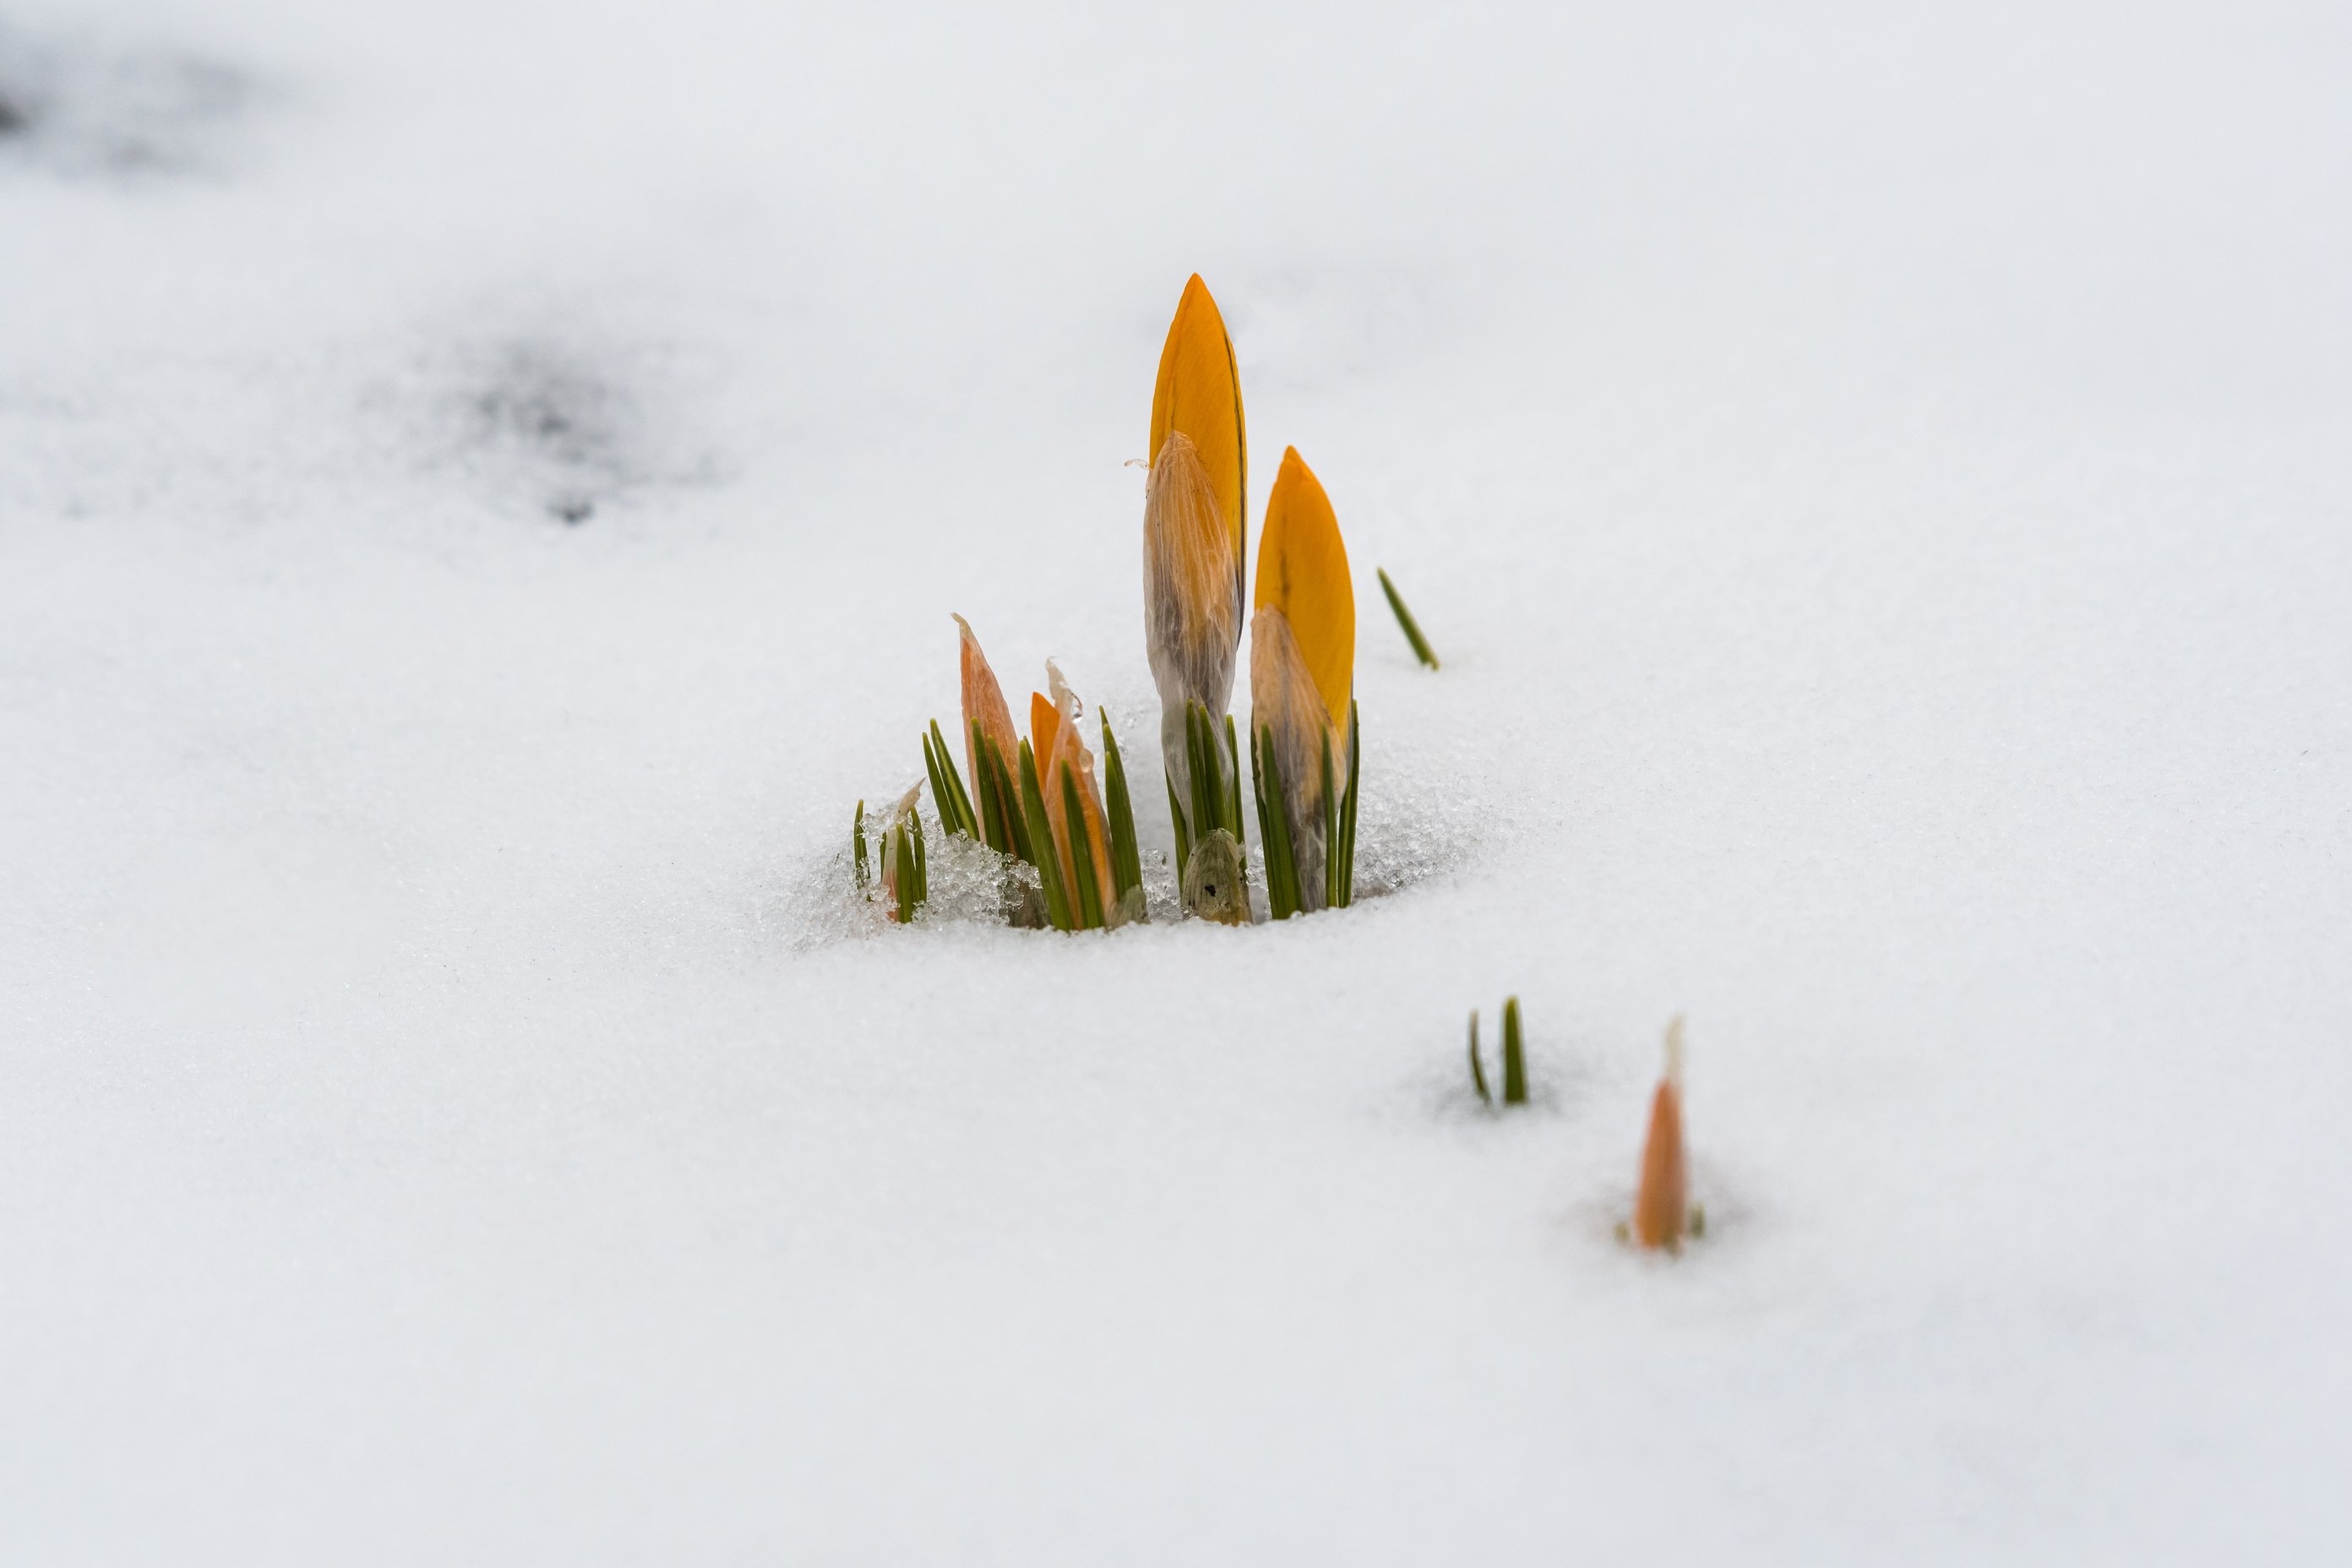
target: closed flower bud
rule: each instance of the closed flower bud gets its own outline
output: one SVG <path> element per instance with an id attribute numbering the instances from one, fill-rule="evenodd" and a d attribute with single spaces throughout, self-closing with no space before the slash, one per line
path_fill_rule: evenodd
<path id="1" fill-rule="evenodd" d="M 1228 710 L 1243 616 L 1246 460 L 1243 410 L 1232 346 L 1215 303 L 1196 274 L 1187 284 L 1166 340 L 1154 393 L 1143 550 L 1147 651 L 1162 703 L 1164 763 L 1177 798 L 1189 801 L 1192 785 L 1186 752 L 1186 714 L 1191 702 L 1203 705 L 1219 732 Z"/>
<path id="2" fill-rule="evenodd" d="M 1253 727 L 1272 739 L 1302 911 L 1321 909 L 1326 903 L 1324 759 L 1328 748 L 1334 792 L 1346 791 L 1355 627 L 1354 603 L 1346 551 L 1332 509 L 1321 486 L 1293 447 L 1286 451 L 1271 495 L 1261 545 L 1252 629 L 1251 689 Z"/>

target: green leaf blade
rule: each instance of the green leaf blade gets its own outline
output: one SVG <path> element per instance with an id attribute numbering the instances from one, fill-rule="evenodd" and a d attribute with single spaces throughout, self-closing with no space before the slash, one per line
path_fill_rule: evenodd
<path id="1" fill-rule="evenodd" d="M 1376 568 L 1376 574 L 1390 606 L 1400 626 L 1419 660 L 1430 669 L 1436 670 L 1441 667 L 1426 638 L 1384 569 Z"/>
<path id="2" fill-rule="evenodd" d="M 1029 843 L 1035 855 L 1050 920 L 1056 931 L 1067 931 L 1073 930 L 1073 916 L 1062 874 L 1059 857 L 1039 784 L 1032 743 L 1025 740 L 1020 742 L 1022 793 Z"/>
<path id="3" fill-rule="evenodd" d="M 1518 998 L 1515 995 L 1507 999 L 1504 1011 L 1503 1047 L 1504 1062 L 1504 1101 L 1506 1105 L 1524 1105 L 1529 1100 L 1521 1018 Z"/>
<path id="4" fill-rule="evenodd" d="M 1069 838 L 1072 871 L 1077 895 L 1074 924 L 1080 930 L 1100 929 L 1104 923 L 1103 905 L 1080 795 L 1070 765 L 1066 762 L 1057 769 Z"/>

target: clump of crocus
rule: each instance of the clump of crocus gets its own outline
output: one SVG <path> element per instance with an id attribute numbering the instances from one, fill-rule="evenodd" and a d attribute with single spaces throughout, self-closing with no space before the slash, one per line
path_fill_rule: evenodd
<path id="1" fill-rule="evenodd" d="M 1294 448 L 1286 450 L 1268 500 L 1256 578 L 1251 665 L 1253 757 L 1270 904 L 1275 918 L 1349 903 L 1352 898 L 1353 830 L 1359 747 L 1352 689 L 1356 609 L 1345 547 L 1328 495 Z"/>
<path id="2" fill-rule="evenodd" d="M 1143 553 L 1147 652 L 1161 702 L 1163 759 L 1179 845 L 1179 870 L 1184 868 L 1193 847 L 1223 826 L 1239 838 L 1240 824 L 1222 822 L 1223 778 L 1238 777 L 1227 719 L 1243 616 L 1245 573 L 1246 453 L 1243 407 L 1233 347 L 1217 307 L 1197 274 L 1186 285 L 1163 347 L 1153 398 Z M 1224 740 L 1218 781 L 1200 780 L 1192 712 L 1204 713 L 1212 744 Z M 1197 802 L 1212 802 L 1211 820 L 1201 821 Z"/>
<path id="3" fill-rule="evenodd" d="M 1096 780 L 1094 760 L 1076 724 L 1082 705 L 1051 660 L 1046 667 L 1052 697 L 1033 692 L 1030 740 L 1016 737 L 999 684 L 969 624 L 958 616 L 966 750 L 975 788 L 968 792 L 935 721 L 923 742 L 926 769 L 943 826 L 1037 869 L 1035 889 L 1007 874 L 1006 914 L 1014 925 L 1051 925 L 1064 931 L 1120 925 L 1145 917 L 1139 860 L 1123 768 L 1107 717 L 1101 723 L 1111 796 L 1108 811 Z"/>
<path id="4" fill-rule="evenodd" d="M 1654 1095 L 1630 1236 L 1641 1247 L 1678 1250 L 1685 1237 L 1704 1233 L 1704 1211 L 1690 1206 L 1682 1111 L 1683 1057 L 1683 1018 L 1678 1015 L 1669 1025 L 1664 1042 L 1665 1069 Z"/>

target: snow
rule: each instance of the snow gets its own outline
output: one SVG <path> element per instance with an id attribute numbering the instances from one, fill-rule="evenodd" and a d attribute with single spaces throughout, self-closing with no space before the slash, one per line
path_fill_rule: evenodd
<path id="1" fill-rule="evenodd" d="M 1061 11 L 588 5 L 19 0 L 1 21 L 0 483 L 0 1552 L 24 1562 L 706 1561 L 952 1563 L 2332 1561 L 2347 1552 L 2352 969 L 2352 28 L 2341 7 Z M 1051 936 L 959 922 L 877 931 L 840 899 L 849 820 L 919 777 L 919 726 L 955 716 L 955 610 L 971 618 L 1017 705 L 1051 656 L 1117 721 L 1157 842 L 1138 563 L 1142 450 L 1160 331 L 1195 268 L 1233 325 L 1251 418 L 1255 506 L 1291 443 L 1330 490 L 1358 575 L 1365 864 L 1383 896 L 1290 925 Z M 1688 1014 L 1690 1136 L 1708 1237 L 1671 1262 L 1619 1245 L 1664 1025 Z M 1506 1119 L 1470 1104 L 1462 1026 L 1523 997 L 1540 1105 Z M 1377 595 L 1387 567 L 1446 663 L 1421 672 Z"/>

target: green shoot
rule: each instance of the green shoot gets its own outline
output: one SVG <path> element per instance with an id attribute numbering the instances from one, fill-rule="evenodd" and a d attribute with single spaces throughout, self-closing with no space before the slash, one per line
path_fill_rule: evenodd
<path id="1" fill-rule="evenodd" d="M 1503 1046 L 1504 1062 L 1504 1101 L 1506 1105 L 1528 1104 L 1528 1094 L 1519 1002 L 1515 994 L 1506 1000 L 1504 1013 Z"/>
<path id="2" fill-rule="evenodd" d="M 1487 1081 L 1484 1071 L 1479 1045 L 1479 1013 L 1475 1007 L 1470 1014 L 1468 1031 L 1468 1061 L 1475 1089 L 1482 1104 L 1491 1106 L 1493 1102 Z"/>
<path id="3" fill-rule="evenodd" d="M 930 732 L 921 736 L 927 777 L 943 833 L 962 832 L 976 839 L 979 836 L 975 826 L 968 830 L 964 817 L 971 808 L 943 744 L 934 744 L 938 732 L 935 721 Z"/>
<path id="4" fill-rule="evenodd" d="M 1141 887 L 1139 847 L 1134 826 L 1130 798 L 1122 760 L 1107 716 L 1098 714 L 1101 723 L 1106 769 L 1107 827 L 1114 882 L 1114 902 L 1124 901 L 1129 890 Z"/>
<path id="5" fill-rule="evenodd" d="M 896 901 L 895 919 L 901 923 L 911 923 L 928 898 L 923 835 L 919 816 L 911 810 L 891 826 L 886 859 L 895 885 Z"/>
<path id="6" fill-rule="evenodd" d="M 1005 839 L 1002 846 L 991 845 L 1034 866 L 1037 862 L 1028 831 L 1023 799 L 1013 783 L 1011 760 L 980 729 L 976 721 L 973 727 L 981 764 L 990 781 L 989 791 L 996 798 Z M 1025 753 L 1028 745 L 1024 741 L 1021 747 Z"/>
<path id="7" fill-rule="evenodd" d="M 1357 817 L 1358 786 L 1360 774 L 1360 742 L 1358 706 L 1351 699 L 1349 740 L 1348 781 L 1340 810 L 1339 844 L 1335 861 L 1339 868 L 1339 896 L 1333 902 L 1339 907 L 1351 906 Z"/>
<path id="8" fill-rule="evenodd" d="M 936 721 L 932 721 L 925 742 L 926 764 L 943 831 L 962 834 L 976 840 L 982 840 L 982 829 L 970 797 Z"/>
<path id="9" fill-rule="evenodd" d="M 1069 837 L 1071 868 L 1077 898 L 1075 924 L 1076 929 L 1090 930 L 1104 926 L 1103 904 L 1080 795 L 1070 765 L 1065 762 L 1058 769 L 1060 790 Z"/>
<path id="10" fill-rule="evenodd" d="M 1229 712 L 1224 721 L 1225 739 L 1225 758 L 1232 763 L 1224 795 L 1225 803 L 1223 826 L 1234 836 L 1237 843 L 1246 846 L 1240 796 L 1239 773 L 1239 752 L 1234 721 Z"/>
<path id="11" fill-rule="evenodd" d="M 971 750 L 974 769 L 973 785 L 977 792 L 982 841 L 1000 853 L 1011 853 L 1011 840 L 1006 826 L 1006 805 L 996 785 L 995 773 L 989 764 L 992 751 L 986 740 L 978 719 L 970 721 Z"/>
<path id="12" fill-rule="evenodd" d="M 1324 904 L 1326 908 L 1340 907 L 1340 847 L 1339 801 L 1333 770 L 1329 733 L 1327 728 L 1321 735 L 1320 770 L 1321 788 L 1320 805 L 1325 851 L 1324 865 Z"/>
<path id="13" fill-rule="evenodd" d="M 1439 660 L 1384 569 L 1376 568 L 1376 573 L 1388 602 L 1401 628 L 1420 661 L 1430 669 L 1436 670 L 1440 668 Z"/>
<path id="14" fill-rule="evenodd" d="M 1188 703 L 1186 714 L 1186 754 L 1192 798 L 1189 815 L 1170 781 L 1171 808 L 1177 838 L 1180 889 L 1190 885 L 1184 879 L 1194 874 L 1193 858 L 1211 835 L 1221 829 L 1232 837 L 1234 862 L 1226 869 L 1220 859 L 1214 885 L 1223 888 L 1227 883 L 1246 900 L 1246 837 L 1241 801 L 1237 730 L 1230 714 L 1225 717 L 1220 740 L 1217 723 L 1202 703 Z M 1241 907 L 1225 902 L 1210 918 L 1225 920 Z"/>
<path id="15" fill-rule="evenodd" d="M 1033 748 L 1026 739 L 1020 742 L 1021 784 L 1028 842 L 1040 873 L 1049 918 L 1055 930 L 1066 931 L 1074 929 L 1073 915 L 1062 873 L 1055 842 L 1041 789 Z"/>
<path id="16" fill-rule="evenodd" d="M 864 828 L 864 804 L 862 798 L 857 804 L 853 825 L 853 840 L 855 883 L 858 889 L 866 889 L 870 884 L 871 876 L 868 854 Z"/>
<path id="17" fill-rule="evenodd" d="M 1286 815 L 1283 782 L 1271 728 L 1260 726 L 1255 758 L 1262 773 L 1257 803 L 1271 918 L 1281 921 L 1299 912 L 1298 882 Z"/>
<path id="18" fill-rule="evenodd" d="M 1195 701 L 1187 707 L 1187 749 L 1192 776 L 1192 811 L 1191 822 L 1194 838 L 1205 837 L 1208 832 L 1222 827 L 1238 837 L 1240 825 L 1228 809 L 1238 798 L 1227 788 L 1224 778 L 1225 754 L 1205 706 Z"/>
<path id="19" fill-rule="evenodd" d="M 918 905 L 928 900 L 928 872 L 925 837 L 919 812 L 909 810 L 907 819 L 912 840 Z"/>
<path id="20" fill-rule="evenodd" d="M 1183 868 L 1191 863 L 1191 837 L 1184 811 L 1178 798 L 1171 779 L 1167 784 L 1171 817 L 1177 842 L 1177 867 L 1180 877 Z"/>

